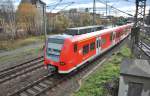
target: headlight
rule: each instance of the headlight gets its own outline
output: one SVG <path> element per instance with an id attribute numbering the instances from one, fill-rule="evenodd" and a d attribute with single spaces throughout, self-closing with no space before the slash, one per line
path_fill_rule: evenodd
<path id="1" fill-rule="evenodd" d="M 66 64 L 64 62 L 60 62 L 60 65 L 63 66 Z"/>

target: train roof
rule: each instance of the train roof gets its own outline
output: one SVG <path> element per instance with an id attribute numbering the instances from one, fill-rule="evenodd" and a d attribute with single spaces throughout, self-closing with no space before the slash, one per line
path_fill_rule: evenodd
<path id="1" fill-rule="evenodd" d="M 74 35 L 79 35 L 89 33 L 96 31 L 103 30 L 104 28 L 104 26 L 102 25 L 95 25 L 93 26 L 87 26 L 81 27 L 71 28 L 67 28 L 66 32 L 65 33 L 69 35 L 76 36 Z"/>
<path id="2" fill-rule="evenodd" d="M 72 41 L 72 42 L 76 42 L 81 41 L 85 39 L 98 36 L 98 35 L 107 33 L 115 30 L 119 30 L 124 27 L 131 26 L 132 26 L 132 23 L 128 24 L 120 26 L 119 26 L 112 28 L 102 30 L 98 31 L 97 31 L 90 33 L 79 35 L 73 36 Z"/>
<path id="3" fill-rule="evenodd" d="M 102 25 L 96 25 L 92 26 L 88 26 L 80 27 L 71 28 L 67 28 L 67 29 L 74 30 L 78 30 L 91 28 L 101 27 L 105 27 Z"/>
<path id="4" fill-rule="evenodd" d="M 132 23 L 128 24 L 116 27 L 102 30 L 93 32 L 92 33 L 88 33 L 79 35 L 71 36 L 73 35 L 63 34 L 49 35 L 48 38 L 52 38 L 61 39 L 63 40 L 67 38 L 71 38 L 69 39 L 73 42 L 78 42 L 79 40 L 79 42 L 85 39 L 98 36 L 98 35 L 103 34 L 116 30 L 121 30 L 123 27 L 132 26 Z"/>
<path id="5" fill-rule="evenodd" d="M 71 35 L 63 34 L 56 34 L 54 35 L 49 35 L 48 38 L 52 38 L 61 39 L 71 38 L 72 36 Z"/>

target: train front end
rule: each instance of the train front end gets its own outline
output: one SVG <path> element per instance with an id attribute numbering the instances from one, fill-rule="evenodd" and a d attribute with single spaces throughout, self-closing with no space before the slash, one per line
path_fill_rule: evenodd
<path id="1" fill-rule="evenodd" d="M 65 55 L 63 51 L 65 50 L 65 51 L 67 50 L 65 42 L 66 42 L 68 46 L 69 42 L 69 41 L 70 40 L 66 39 L 70 37 L 66 35 L 51 35 L 53 36 L 49 36 L 47 39 L 46 45 L 44 51 L 44 62 L 45 68 L 50 72 L 48 73 L 57 72 L 59 73 L 59 69 L 60 70 L 64 69 L 62 68 L 65 67 L 64 61 L 62 61 L 66 54 Z"/>

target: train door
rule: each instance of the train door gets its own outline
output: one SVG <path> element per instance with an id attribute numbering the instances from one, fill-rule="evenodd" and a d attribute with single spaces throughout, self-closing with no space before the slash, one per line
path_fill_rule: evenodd
<path id="1" fill-rule="evenodd" d="M 101 46 L 101 41 L 100 43 L 101 39 L 102 38 L 98 37 L 96 39 L 96 53 L 97 55 L 100 54 Z"/>
<path id="2" fill-rule="evenodd" d="M 117 32 L 113 31 L 112 36 L 112 44 L 115 45 L 115 43 L 116 33 Z"/>

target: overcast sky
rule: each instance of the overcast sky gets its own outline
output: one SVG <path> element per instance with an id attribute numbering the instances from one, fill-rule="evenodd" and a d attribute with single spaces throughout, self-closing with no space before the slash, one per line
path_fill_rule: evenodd
<path id="1" fill-rule="evenodd" d="M 71 8 L 92 8 L 93 6 L 93 0 L 62 0 L 62 2 L 51 12 L 57 12 L 64 8 L 66 9 L 64 10 L 67 10 Z M 134 15 L 135 13 L 135 0 L 107 0 L 108 1 L 108 5 L 114 6 L 114 7 L 126 12 L 131 14 Z M 100 1 L 105 2 L 106 0 L 96 0 L 97 13 L 105 14 L 106 13 L 105 10 L 106 5 L 105 5 L 98 1 Z M 54 8 L 54 5 L 59 4 L 57 3 L 61 0 L 41 0 L 46 3 L 48 7 L 47 6 L 47 11 L 49 11 Z M 115 15 L 117 14 L 119 16 L 127 16 L 126 14 L 119 12 L 115 10 L 113 10 L 109 8 L 111 10 L 108 10 L 108 14 L 114 14 L 112 15 L 116 14 Z M 150 8 L 150 0 L 147 0 L 147 9 L 146 9 L 147 11 L 146 14 Z M 21 0 L 14 0 L 14 2 L 16 7 L 16 9 Z M 73 2 L 75 3 L 70 6 L 66 8 L 64 7 L 66 6 L 71 2 Z M 66 4 L 67 2 L 68 4 Z"/>

